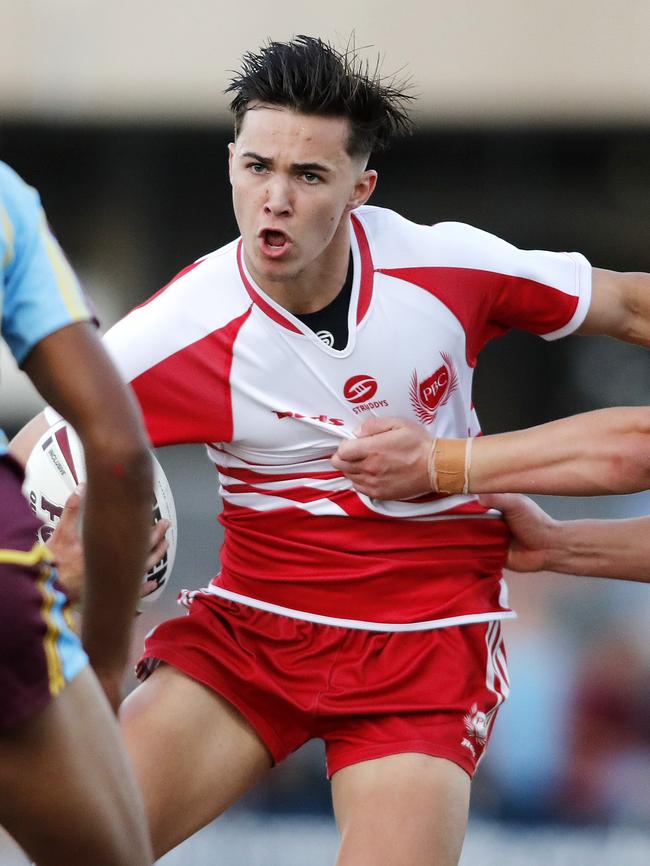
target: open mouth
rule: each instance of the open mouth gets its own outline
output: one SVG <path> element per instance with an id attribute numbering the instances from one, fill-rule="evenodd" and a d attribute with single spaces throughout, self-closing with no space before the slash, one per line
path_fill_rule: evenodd
<path id="1" fill-rule="evenodd" d="M 264 233 L 266 242 L 269 246 L 276 247 L 281 247 L 285 244 L 287 239 L 285 234 L 283 232 L 275 230 L 269 230 Z"/>
<path id="2" fill-rule="evenodd" d="M 278 257 L 282 255 L 289 249 L 291 242 L 289 238 L 283 231 L 275 229 L 267 229 L 260 232 L 259 236 L 262 249 L 267 256 Z"/>

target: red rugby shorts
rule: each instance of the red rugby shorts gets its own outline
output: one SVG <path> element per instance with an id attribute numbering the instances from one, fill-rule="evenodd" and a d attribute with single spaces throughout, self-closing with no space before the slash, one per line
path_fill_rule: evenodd
<path id="1" fill-rule="evenodd" d="M 312 738 L 322 738 L 326 746 L 328 775 L 360 761 L 406 752 L 422 753 L 451 760 L 472 776 L 485 748 L 497 710 L 509 692 L 506 660 L 499 621 L 417 632 L 378 632 L 323 625 L 271 613 L 207 594 L 196 594 L 188 614 L 162 623 L 148 636 L 138 672 L 142 680 L 161 662 L 168 663 L 220 694 L 236 707 L 254 728 L 277 763 Z"/>

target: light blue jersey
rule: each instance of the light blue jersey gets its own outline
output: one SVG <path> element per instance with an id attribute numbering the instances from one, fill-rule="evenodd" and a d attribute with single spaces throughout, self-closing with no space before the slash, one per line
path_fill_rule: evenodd
<path id="1" fill-rule="evenodd" d="M 0 161 L 0 318 L 1 332 L 18 364 L 22 363 L 34 346 L 50 334 L 71 323 L 93 319 L 92 315 L 74 272 L 49 228 L 37 192 L 26 184 L 7 164 Z M 0 429 L 0 454 L 6 450 L 6 440 Z"/>

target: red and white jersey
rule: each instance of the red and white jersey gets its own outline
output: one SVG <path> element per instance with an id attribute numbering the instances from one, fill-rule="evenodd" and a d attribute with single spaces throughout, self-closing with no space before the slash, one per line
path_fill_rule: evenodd
<path id="1" fill-rule="evenodd" d="M 582 255 L 519 250 L 490 234 L 459 223 L 418 226 L 389 210 L 367 206 L 356 210 L 350 223 L 354 268 L 347 347 L 333 350 L 256 285 L 247 270 L 238 240 L 188 266 L 175 280 L 116 325 L 106 336 L 107 347 L 139 398 L 153 444 L 204 443 L 219 472 L 225 532 L 220 571 L 209 591 L 261 608 L 314 621 L 383 630 L 425 629 L 512 616 L 501 574 L 508 534 L 498 512 L 486 512 L 473 495 L 429 496 L 402 502 L 373 500 L 354 491 L 350 482 L 333 468 L 329 459 L 343 438 L 351 437 L 369 414 L 402 417 L 422 424 L 431 436 L 462 437 L 481 433 L 471 399 L 473 371 L 478 353 L 488 340 L 516 326 L 551 339 L 570 333 L 583 322 L 590 300 L 591 268 Z"/>

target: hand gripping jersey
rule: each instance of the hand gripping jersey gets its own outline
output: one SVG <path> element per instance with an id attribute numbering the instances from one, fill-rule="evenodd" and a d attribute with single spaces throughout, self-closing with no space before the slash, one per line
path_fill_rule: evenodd
<path id="1" fill-rule="evenodd" d="M 189 266 L 164 289 L 114 327 L 106 337 L 108 348 L 138 395 L 153 444 L 204 442 L 219 474 L 224 507 L 220 519 L 225 529 L 220 571 L 208 591 L 257 607 L 313 621 L 382 630 L 413 630 L 512 617 L 501 575 L 508 535 L 497 511 L 486 511 L 473 496 L 426 496 L 403 502 L 373 500 L 354 491 L 349 481 L 333 469 L 330 459 L 342 438 L 351 437 L 369 414 L 402 417 L 422 424 L 431 436 L 463 437 L 481 432 L 471 401 L 472 376 L 478 353 L 488 340 L 516 326 L 552 339 L 570 333 L 583 321 L 590 300 L 590 266 L 581 255 L 521 251 L 482 231 L 453 222 L 424 228 L 382 208 L 360 207 L 350 221 L 354 276 L 348 323 L 348 345 L 341 351 L 331 348 L 255 285 L 246 268 L 241 241 L 236 241 Z"/>
<path id="2" fill-rule="evenodd" d="M 21 364 L 33 347 L 48 335 L 71 323 L 91 319 L 92 315 L 85 301 L 76 277 L 48 226 L 36 191 L 28 186 L 7 164 L 0 162 L 0 318 L 1 332 L 17 362 Z M 0 440 L 0 454 L 6 447 Z"/>

